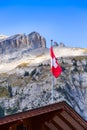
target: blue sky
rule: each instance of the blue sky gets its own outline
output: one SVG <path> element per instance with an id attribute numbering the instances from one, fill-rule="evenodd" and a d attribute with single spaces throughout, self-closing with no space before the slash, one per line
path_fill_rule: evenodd
<path id="1" fill-rule="evenodd" d="M 59 43 L 62 42 L 67 46 L 72 47 L 83 47 L 87 48 L 87 0 L 0 0 L 0 34 L 11 35 L 12 35 L 20 33 L 25 33 L 27 34 L 33 32 L 31 31 L 35 31 L 39 33 L 44 37 L 46 38 L 47 43 L 47 47 L 50 47 L 50 40 L 52 39 L 57 42 Z"/>

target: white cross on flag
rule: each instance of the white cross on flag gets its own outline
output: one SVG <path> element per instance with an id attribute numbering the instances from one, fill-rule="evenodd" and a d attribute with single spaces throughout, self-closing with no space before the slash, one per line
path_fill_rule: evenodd
<path id="1" fill-rule="evenodd" d="M 58 63 L 58 62 L 53 51 L 52 45 L 50 49 L 51 62 L 51 71 L 54 77 L 56 78 L 61 74 L 62 70 L 62 69 Z"/>

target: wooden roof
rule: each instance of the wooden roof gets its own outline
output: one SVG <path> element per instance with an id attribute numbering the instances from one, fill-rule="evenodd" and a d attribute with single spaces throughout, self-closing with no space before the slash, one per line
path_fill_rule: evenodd
<path id="1" fill-rule="evenodd" d="M 12 115 L 6 116 L 2 118 L 0 118 L 0 130 L 2 129 L 3 130 L 10 130 L 11 127 L 13 127 L 12 130 L 17 130 L 16 127 L 17 125 L 18 127 L 18 122 L 22 120 L 26 126 L 29 130 L 87 130 L 87 122 L 78 114 L 65 102 L 61 102 L 53 104 L 50 105 L 35 109 L 19 113 Z"/>

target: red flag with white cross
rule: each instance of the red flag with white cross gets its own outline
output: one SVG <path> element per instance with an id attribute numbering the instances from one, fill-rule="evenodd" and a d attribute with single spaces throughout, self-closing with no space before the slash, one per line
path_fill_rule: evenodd
<path id="1" fill-rule="evenodd" d="M 51 71 L 54 77 L 56 78 L 61 74 L 62 70 L 61 66 L 59 65 L 57 60 L 53 51 L 53 47 L 51 45 L 50 49 L 51 63 Z"/>

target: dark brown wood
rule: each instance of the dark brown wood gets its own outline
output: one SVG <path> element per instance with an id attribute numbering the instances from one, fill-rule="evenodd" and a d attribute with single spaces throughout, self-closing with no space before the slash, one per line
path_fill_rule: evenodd
<path id="1" fill-rule="evenodd" d="M 87 122 L 78 114 L 65 102 L 61 102 L 53 104 L 50 105 L 35 109 L 19 113 L 13 114 L 15 115 L 11 115 L 1 118 L 0 119 L 0 130 L 15 130 L 24 128 L 24 130 L 87 130 Z"/>

